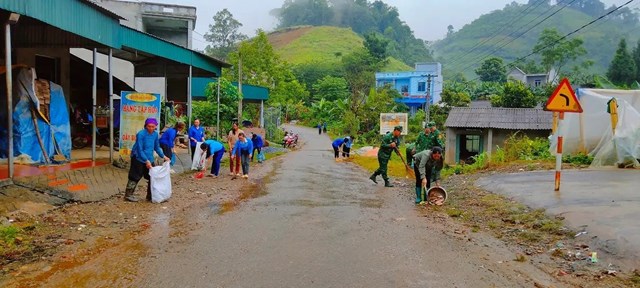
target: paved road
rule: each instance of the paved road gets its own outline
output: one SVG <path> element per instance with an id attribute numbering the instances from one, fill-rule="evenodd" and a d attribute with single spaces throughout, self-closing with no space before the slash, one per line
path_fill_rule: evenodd
<path id="1" fill-rule="evenodd" d="M 507 195 L 531 207 L 544 208 L 551 214 L 564 216 L 568 224 L 579 231 L 583 230 L 588 232 L 580 236 L 586 242 L 590 242 L 600 250 L 604 250 L 607 254 L 601 253 L 601 258 L 611 254 L 613 262 L 626 265 L 630 268 L 637 268 L 640 263 L 640 197 L 638 189 L 640 170 L 628 170 L 612 169 L 610 170 L 571 170 L 562 172 L 561 187 L 560 192 L 554 192 L 554 176 L 552 171 L 509 174 L 496 175 L 478 180 L 478 184 L 487 190 Z"/>
<path id="2" fill-rule="evenodd" d="M 265 195 L 244 204 L 238 209 L 219 216 L 208 217 L 208 223 L 189 236 L 169 237 L 170 241 L 149 241 L 148 245 L 152 247 L 148 256 L 140 260 L 139 276 L 133 286 L 143 287 L 532 287 L 534 282 L 549 284 L 554 280 L 528 263 L 508 262 L 515 256 L 498 241 L 457 238 L 435 230 L 416 212 L 409 194 L 401 188 L 387 189 L 368 181 L 366 172 L 349 163 L 338 163 L 334 161 L 328 136 L 318 136 L 315 130 L 295 127 L 306 143 L 302 150 L 287 154 L 273 175 L 261 180 Z"/>

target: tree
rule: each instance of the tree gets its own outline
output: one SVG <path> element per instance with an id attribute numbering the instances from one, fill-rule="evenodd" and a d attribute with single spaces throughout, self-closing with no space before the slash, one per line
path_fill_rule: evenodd
<path id="1" fill-rule="evenodd" d="M 611 63 L 607 72 L 607 77 L 614 83 L 618 85 L 631 85 L 635 81 L 636 77 L 637 69 L 634 58 L 628 53 L 626 41 L 623 37 L 619 43 L 618 48 L 614 57 Z"/>
<path id="2" fill-rule="evenodd" d="M 476 69 L 475 72 L 480 78 L 481 81 L 486 82 L 497 82 L 502 83 L 506 82 L 507 78 L 506 73 L 507 71 L 502 59 L 497 57 L 493 57 L 484 61 L 479 68 Z"/>
<path id="3" fill-rule="evenodd" d="M 520 108 L 534 108 L 537 104 L 536 98 L 529 88 L 523 83 L 519 81 L 512 81 L 505 83 L 503 93 L 500 95 L 496 95 L 491 98 L 491 103 L 493 107 Z"/>
<path id="4" fill-rule="evenodd" d="M 635 79 L 636 81 L 640 81 L 640 39 L 637 43 L 636 47 L 634 48 L 632 52 L 632 56 L 634 60 L 636 67 L 636 75 Z"/>
<path id="5" fill-rule="evenodd" d="M 450 25 L 447 26 L 447 32 L 446 37 L 451 37 L 449 36 L 453 35 L 454 31 L 454 26 L 450 24 Z"/>
<path id="6" fill-rule="evenodd" d="M 313 99 L 316 100 L 325 99 L 331 101 L 349 98 L 349 94 L 348 85 L 347 81 L 343 78 L 328 76 L 323 77 L 325 78 L 320 79 L 317 83 L 313 85 Z"/>
<path id="7" fill-rule="evenodd" d="M 382 65 L 386 65 L 386 60 L 388 55 L 387 50 L 388 44 L 389 46 L 389 41 L 380 36 L 375 33 L 370 33 L 365 35 L 365 39 L 363 43 L 365 47 L 368 51 L 370 55 L 374 57 L 376 61 L 381 62 L 385 61 Z"/>
<path id="8" fill-rule="evenodd" d="M 456 107 L 467 107 L 470 105 L 471 101 L 469 94 L 461 91 L 455 91 L 447 89 L 443 89 L 441 93 L 441 101 L 447 108 Z"/>
<path id="9" fill-rule="evenodd" d="M 239 97 L 238 89 L 227 79 L 221 78 L 220 87 L 220 111 L 221 129 L 225 130 L 231 127 L 231 119 L 235 118 L 237 114 L 237 105 Z M 193 119 L 200 118 L 202 125 L 214 127 L 217 123 L 217 114 L 218 110 L 217 99 L 217 83 L 213 82 L 207 85 L 205 89 L 206 101 L 194 101 L 192 111 L 193 115 Z"/>
<path id="10" fill-rule="evenodd" d="M 227 55 L 233 50 L 240 41 L 247 39 L 247 36 L 239 32 L 239 28 L 243 25 L 240 22 L 233 18 L 233 16 L 226 8 L 214 14 L 214 24 L 209 24 L 209 32 L 204 35 L 205 40 L 212 43 L 205 48 L 205 54 L 222 59 L 226 59 Z"/>
<path id="11" fill-rule="evenodd" d="M 572 61 L 576 61 L 579 57 L 585 55 L 587 52 L 583 45 L 583 40 L 579 38 L 575 38 L 568 40 L 562 40 L 562 37 L 556 29 L 544 29 L 541 33 L 533 51 L 540 54 L 542 59 L 541 63 L 546 73 L 553 68 L 558 76 L 563 75 L 563 70 L 568 63 Z M 574 70 L 580 67 L 591 66 L 586 64 L 592 63 L 589 59 L 578 66 L 574 66 Z"/>

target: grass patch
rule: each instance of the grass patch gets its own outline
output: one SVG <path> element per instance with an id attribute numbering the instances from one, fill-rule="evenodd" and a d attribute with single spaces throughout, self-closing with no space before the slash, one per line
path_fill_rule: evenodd
<path id="1" fill-rule="evenodd" d="M 0 227 L 0 240 L 2 245 L 5 246 L 11 246 L 15 244 L 16 239 L 21 231 L 19 228 L 12 225 L 7 225 L 9 226 L 4 226 Z"/>

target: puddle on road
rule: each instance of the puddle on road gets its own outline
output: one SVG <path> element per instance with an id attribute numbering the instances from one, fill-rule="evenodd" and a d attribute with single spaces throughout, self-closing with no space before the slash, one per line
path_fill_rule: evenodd
<path id="1" fill-rule="evenodd" d="M 139 268 L 136 261 L 148 253 L 148 247 L 133 238 L 129 238 L 118 242 L 100 239 L 92 249 L 78 256 L 71 254 L 61 260 L 43 268 L 44 272 L 31 279 L 25 279 L 15 278 L 17 287 L 104 287 L 129 286 L 138 276 Z"/>

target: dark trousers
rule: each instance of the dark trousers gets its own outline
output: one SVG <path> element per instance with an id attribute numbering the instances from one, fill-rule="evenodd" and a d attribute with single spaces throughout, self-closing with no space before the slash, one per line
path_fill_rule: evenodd
<path id="1" fill-rule="evenodd" d="M 213 154 L 213 159 L 211 169 L 211 174 L 218 176 L 219 174 L 220 168 L 220 164 L 223 157 L 225 153 L 226 152 L 224 148 L 223 149 L 218 151 Z"/>
<path id="2" fill-rule="evenodd" d="M 196 149 L 196 146 L 192 146 L 190 147 L 191 149 L 191 160 L 193 161 Z"/>
<path id="3" fill-rule="evenodd" d="M 248 175 L 249 173 L 249 161 L 250 163 L 249 152 L 247 151 L 245 152 L 241 152 L 240 159 L 239 159 L 241 163 L 243 175 Z"/>
<path id="4" fill-rule="evenodd" d="M 422 183 L 421 178 L 422 177 L 420 174 L 418 166 L 419 166 L 418 163 L 415 163 L 414 167 L 414 171 L 416 175 L 416 188 L 421 188 Z M 431 170 L 428 166 L 426 170 L 426 175 L 424 175 L 427 180 L 426 189 L 427 191 L 431 186 Z"/>
<path id="5" fill-rule="evenodd" d="M 146 164 L 139 161 L 132 155 L 131 160 L 130 169 L 128 175 L 128 179 L 130 183 L 128 183 L 126 188 L 134 190 L 138 182 L 143 178 L 148 180 L 147 194 L 146 197 L 149 200 L 151 200 L 151 194 L 150 179 L 149 170 L 146 166 Z M 154 162 L 151 162 L 151 165 L 154 166 Z"/>
<path id="6" fill-rule="evenodd" d="M 173 153 L 172 148 L 167 145 L 163 144 L 160 144 L 160 146 L 165 156 L 169 158 L 170 159 L 172 159 Z"/>
<path id="7" fill-rule="evenodd" d="M 323 134 L 322 133 L 322 129 L 320 128 L 318 128 L 319 135 Z"/>
<path id="8" fill-rule="evenodd" d="M 342 156 L 348 158 L 350 155 L 350 149 L 352 148 L 347 147 L 343 147 L 343 151 Z"/>
<path id="9" fill-rule="evenodd" d="M 257 149 L 258 153 L 261 153 L 261 147 L 254 147 L 253 150 L 251 157 L 251 161 L 253 162 L 254 156 L 258 155 L 255 152 Z"/>
<path id="10" fill-rule="evenodd" d="M 333 146 L 332 147 L 334 151 L 334 158 L 339 158 L 340 154 L 339 151 L 339 147 Z"/>

